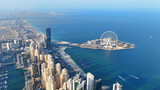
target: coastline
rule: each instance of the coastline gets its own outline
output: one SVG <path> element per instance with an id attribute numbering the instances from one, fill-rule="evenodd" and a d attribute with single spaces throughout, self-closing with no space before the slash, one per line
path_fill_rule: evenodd
<path id="1" fill-rule="evenodd" d="M 70 56 L 70 55 L 65 52 L 65 50 L 68 48 L 65 46 L 60 46 L 59 50 L 58 51 L 61 55 L 65 62 L 69 65 L 75 70 L 73 71 L 81 72 L 85 75 L 86 75 L 84 71 L 78 66 Z"/>
<path id="2" fill-rule="evenodd" d="M 70 56 L 70 55 L 65 52 L 65 49 L 69 48 L 65 46 L 60 46 L 58 51 L 61 55 L 65 62 L 69 65 L 75 70 L 73 71 L 81 72 L 85 75 L 86 75 L 84 71 L 78 66 Z M 27 20 L 24 21 L 27 21 L 28 25 L 35 30 L 37 30 L 35 31 L 43 36 L 41 37 L 45 37 L 44 33 L 41 32 L 36 28 L 30 25 Z M 54 42 L 54 40 L 51 41 Z"/>
<path id="3" fill-rule="evenodd" d="M 24 20 L 28 23 L 27 24 L 35 30 L 45 38 L 45 32 L 42 32 L 37 28 L 30 23 L 29 20 L 23 19 Z M 53 41 L 51 42 L 59 41 L 59 40 L 53 37 L 55 39 L 50 41 Z"/>

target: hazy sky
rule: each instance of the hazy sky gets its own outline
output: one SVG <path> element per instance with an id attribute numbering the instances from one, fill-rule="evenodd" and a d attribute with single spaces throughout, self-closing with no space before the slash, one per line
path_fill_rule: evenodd
<path id="1" fill-rule="evenodd" d="M 142 10 L 160 10 L 160 0 L 0 0 L 0 10 L 4 10 L 2 11 L 9 10 L 22 10 L 20 11 L 27 10 L 57 10 L 74 9 L 80 10 L 83 9 L 116 9 L 121 9 Z"/>

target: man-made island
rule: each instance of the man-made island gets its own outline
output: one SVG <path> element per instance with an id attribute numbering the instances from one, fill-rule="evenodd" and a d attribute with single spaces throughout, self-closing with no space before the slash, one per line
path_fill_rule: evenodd
<path id="1" fill-rule="evenodd" d="M 57 41 L 54 41 L 54 43 L 59 44 L 65 44 L 73 46 L 77 46 L 83 48 L 97 49 L 110 50 L 114 50 L 127 49 L 131 49 L 135 47 L 134 44 L 132 44 L 121 41 L 118 40 L 118 37 L 116 33 L 111 31 L 107 31 L 103 33 L 100 39 L 93 40 L 85 42 L 86 43 L 80 43 L 82 44 L 68 42 L 64 41 L 59 41 L 61 42 Z"/>
<path id="2" fill-rule="evenodd" d="M 127 49 L 129 49 L 134 48 L 134 44 L 132 44 L 124 42 L 118 40 L 118 37 L 115 32 L 109 31 L 107 31 L 103 33 L 100 39 L 99 39 L 88 41 L 85 43 L 79 44 L 80 47 L 85 48 L 97 49 L 112 50 Z"/>

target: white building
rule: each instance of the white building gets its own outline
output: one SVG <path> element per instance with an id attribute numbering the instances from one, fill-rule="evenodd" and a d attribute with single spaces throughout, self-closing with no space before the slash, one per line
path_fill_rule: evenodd
<path id="1" fill-rule="evenodd" d="M 92 73 L 87 73 L 87 90 L 94 90 L 94 75 L 90 74 Z"/>
<path id="2" fill-rule="evenodd" d="M 121 86 L 118 82 L 114 84 L 113 85 L 113 90 L 122 90 L 122 84 Z"/>

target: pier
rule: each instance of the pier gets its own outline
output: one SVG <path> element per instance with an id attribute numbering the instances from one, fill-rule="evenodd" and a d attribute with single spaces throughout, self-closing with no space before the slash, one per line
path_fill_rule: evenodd
<path id="1" fill-rule="evenodd" d="M 2 65 L 7 66 L 17 63 L 15 62 L 11 62 L 9 63 L 5 63 Z"/>

